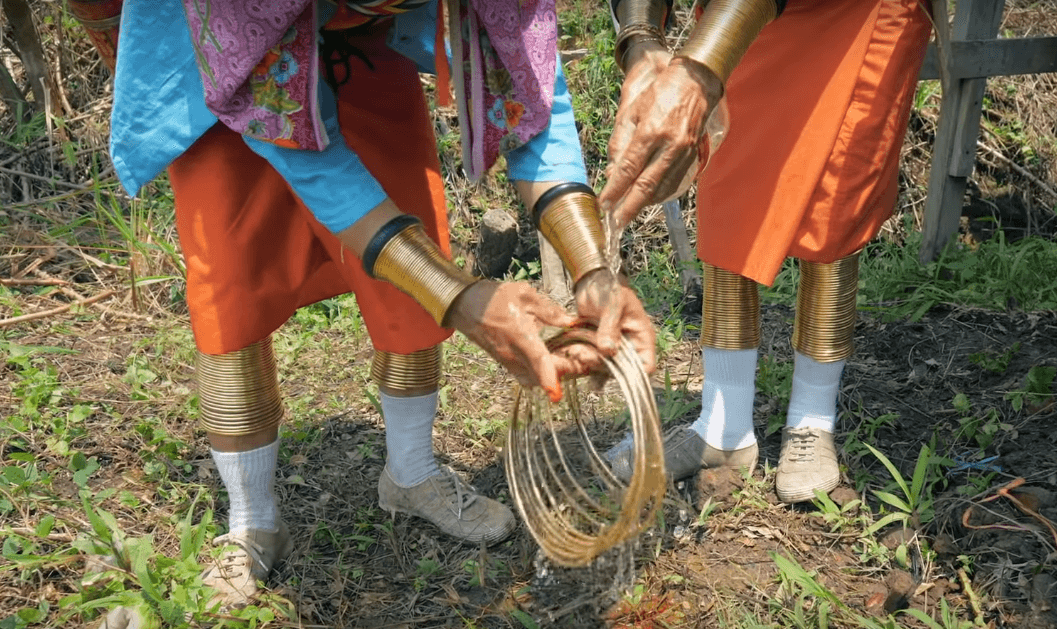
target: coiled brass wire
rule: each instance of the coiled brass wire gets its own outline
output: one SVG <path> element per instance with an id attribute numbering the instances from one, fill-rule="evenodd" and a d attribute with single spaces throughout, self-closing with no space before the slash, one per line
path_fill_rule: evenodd
<path id="1" fill-rule="evenodd" d="M 375 350 L 371 372 L 372 378 L 379 387 L 388 394 L 400 397 L 408 397 L 427 394 L 437 390 L 441 374 L 442 352 L 440 344 L 436 346 L 408 354 L 400 354 L 379 350 Z"/>
<path id="2" fill-rule="evenodd" d="M 707 3 L 697 24 L 685 43 L 676 56 L 689 58 L 702 64 L 710 70 L 725 84 L 750 45 L 765 26 L 777 16 L 777 5 L 775 0 L 712 0 Z"/>
<path id="3" fill-rule="evenodd" d="M 600 216 L 596 196 L 583 192 L 571 192 L 557 198 L 541 212 L 539 220 L 539 230 L 549 242 L 553 244 L 573 280 L 573 285 L 589 272 L 607 266 L 603 251 L 605 247 Z"/>
<path id="4" fill-rule="evenodd" d="M 197 353 L 196 375 L 198 386 L 201 423 L 206 431 L 224 436 L 245 436 L 276 427 L 282 419 L 284 412 L 279 389 L 271 336 L 238 351 L 218 355 Z"/>
<path id="5" fill-rule="evenodd" d="M 547 557 L 559 566 L 584 568 L 603 552 L 636 536 L 652 522 L 666 491 L 666 480 L 659 417 L 649 379 L 630 343 L 624 338 L 614 358 L 604 358 L 606 369 L 618 385 L 629 410 L 634 438 L 634 473 L 627 486 L 616 478 L 591 441 L 581 411 L 576 380 L 564 381 L 565 394 L 561 403 L 553 406 L 539 388 L 518 390 L 504 454 L 507 477 L 514 501 L 531 534 Z M 575 343 L 593 345 L 593 335 L 589 330 L 569 329 L 549 340 L 546 344 L 551 351 Z M 572 432 L 576 439 L 563 439 L 562 432 Z"/>
<path id="6" fill-rule="evenodd" d="M 793 349 L 820 362 L 834 362 L 849 358 L 855 349 L 853 340 L 856 317 L 856 305 L 859 252 L 828 264 L 800 261 L 800 280 L 792 340 Z"/>
<path id="7" fill-rule="evenodd" d="M 702 322 L 700 344 L 705 347 L 727 350 L 739 350 L 755 348 L 760 345 L 760 310 L 758 285 L 755 281 L 737 274 L 706 263 L 704 267 Z"/>

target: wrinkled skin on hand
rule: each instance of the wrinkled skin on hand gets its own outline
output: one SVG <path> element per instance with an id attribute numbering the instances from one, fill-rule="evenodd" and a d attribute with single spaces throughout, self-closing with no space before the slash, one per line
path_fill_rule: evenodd
<path id="1" fill-rule="evenodd" d="M 481 347 L 511 372 L 525 386 L 541 386 L 555 403 L 561 398 L 560 376 L 574 371 L 578 367 L 566 358 L 549 352 L 540 336 L 544 326 L 567 327 L 575 323 L 575 318 L 549 299 L 524 282 L 505 282 L 479 281 L 465 290 L 454 303 L 447 322 Z"/>
<path id="2" fill-rule="evenodd" d="M 588 322 L 596 326 L 596 350 L 583 345 L 574 345 L 563 348 L 562 353 L 572 364 L 574 374 L 597 372 L 603 369 L 600 354 L 610 357 L 617 353 L 622 335 L 626 337 L 635 349 L 647 373 L 652 373 L 656 367 L 654 327 L 637 296 L 624 280 L 605 268 L 589 273 L 578 282 L 575 288 L 577 309 L 582 322 Z"/>
<path id="3" fill-rule="evenodd" d="M 722 86 L 717 78 L 701 65 L 681 58 L 671 58 L 661 71 L 657 69 L 662 56 L 654 53 L 642 57 L 629 69 L 609 146 L 608 183 L 598 196 L 603 212 L 613 213 L 616 226 L 622 228 L 632 221 L 642 208 L 675 194 L 690 168 L 704 161 L 705 122 L 722 94 Z"/>

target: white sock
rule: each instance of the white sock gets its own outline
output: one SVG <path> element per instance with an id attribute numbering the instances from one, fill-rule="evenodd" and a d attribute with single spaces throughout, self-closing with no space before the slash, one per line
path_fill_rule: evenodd
<path id="1" fill-rule="evenodd" d="M 212 456 L 229 496 L 229 532 L 252 529 L 274 532 L 279 529 L 279 514 L 277 497 L 274 492 L 274 483 L 279 445 L 277 438 L 273 443 L 252 450 L 241 452 L 223 452 L 211 449 Z"/>
<path id="2" fill-rule="evenodd" d="M 756 442 L 753 424 L 753 405 L 755 389 L 755 377 L 758 352 L 756 348 L 744 350 L 723 350 L 706 347 L 702 350 L 704 369 L 701 416 L 690 426 L 713 448 L 730 451 L 748 447 Z"/>
<path id="3" fill-rule="evenodd" d="M 786 424 L 786 428 L 814 428 L 833 433 L 836 419 L 836 404 L 841 376 L 846 360 L 822 363 L 796 351 L 791 394 Z"/>
<path id="4" fill-rule="evenodd" d="M 380 399 L 386 431 L 387 465 L 390 475 L 398 486 L 411 487 L 440 472 L 433 453 L 432 434 L 433 423 L 438 407 L 438 391 L 426 395 L 411 397 L 394 397 L 380 392 Z"/>

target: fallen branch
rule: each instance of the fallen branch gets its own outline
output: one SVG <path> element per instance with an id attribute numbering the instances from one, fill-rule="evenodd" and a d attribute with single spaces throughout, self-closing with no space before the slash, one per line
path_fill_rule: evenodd
<path id="1" fill-rule="evenodd" d="M 119 291 L 111 289 L 76 302 L 72 302 L 59 307 L 48 310 L 0 320 L 0 328 L 35 320 L 45 318 L 65 312 L 76 306 L 89 305 L 112 296 Z"/>
<path id="2" fill-rule="evenodd" d="M 8 279 L 0 278 L 0 286 L 64 286 L 71 283 L 65 280 L 51 278 L 25 279 Z"/>
<path id="3" fill-rule="evenodd" d="M 1055 190 L 1046 183 L 1026 169 L 1007 157 L 996 149 L 980 141 L 979 145 L 985 152 L 1003 162 L 1019 174 L 1025 177 L 1052 198 L 1057 200 L 1057 190 Z M 990 134 L 991 132 L 984 127 Z"/>

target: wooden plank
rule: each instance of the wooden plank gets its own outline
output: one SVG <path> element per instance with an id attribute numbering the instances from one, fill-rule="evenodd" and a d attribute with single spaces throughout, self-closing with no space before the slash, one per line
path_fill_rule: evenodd
<path id="1" fill-rule="evenodd" d="M 951 42 L 952 61 L 951 74 L 952 79 L 976 78 L 1057 72 L 1057 37 L 1017 39 L 995 39 Z M 939 79 L 939 60 L 935 44 L 929 44 L 918 80 Z"/>
<path id="2" fill-rule="evenodd" d="M 667 228 L 677 263 L 684 292 L 692 292 L 699 283 L 699 278 L 694 265 L 696 258 L 695 252 L 689 238 L 686 226 L 681 215 L 680 201 L 676 199 L 662 204 Z"/>
<path id="3" fill-rule="evenodd" d="M 929 190 L 924 209 L 923 239 L 919 253 L 920 262 L 926 263 L 935 257 L 958 228 L 968 178 L 974 163 L 976 142 L 979 133 L 980 105 L 986 82 L 984 78 L 951 78 L 952 86 L 943 95 L 929 178 Z M 960 0 L 957 5 L 951 31 L 952 46 L 954 41 L 987 40 L 994 38 L 1000 24 L 1005 0 Z M 956 63 L 952 56 L 946 60 L 952 66 Z"/>
<path id="4" fill-rule="evenodd" d="M 568 306 L 573 300 L 571 286 L 560 257 L 555 248 L 543 237 L 542 233 L 537 230 L 537 234 L 540 248 L 541 272 L 544 290 L 551 298 L 564 307 Z"/>

